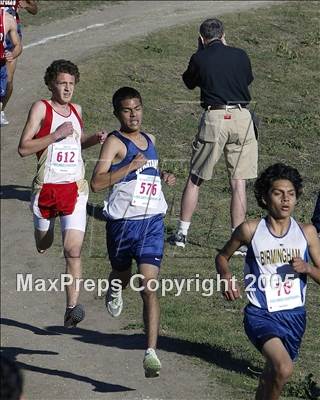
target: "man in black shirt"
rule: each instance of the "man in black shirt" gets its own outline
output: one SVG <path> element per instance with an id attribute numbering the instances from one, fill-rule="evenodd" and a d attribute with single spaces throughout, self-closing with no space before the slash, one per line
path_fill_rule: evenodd
<path id="1" fill-rule="evenodd" d="M 198 86 L 201 91 L 201 105 L 204 109 L 200 122 L 198 132 L 192 144 L 193 151 L 191 162 L 190 174 L 183 192 L 181 203 L 180 219 L 177 232 L 171 239 L 171 243 L 181 247 L 185 247 L 186 239 L 192 216 L 197 205 L 200 185 L 203 181 L 212 179 L 213 169 L 223 152 L 224 154 L 232 192 L 230 209 L 232 230 L 244 221 L 246 212 L 246 179 L 256 179 L 258 151 L 251 115 L 246 107 L 251 99 L 248 87 L 253 80 L 250 59 L 244 50 L 226 45 L 223 24 L 218 19 L 212 18 L 201 23 L 198 51 L 192 55 L 187 69 L 183 75 L 183 81 L 190 90 Z M 241 250 L 238 254 L 244 253 L 245 249 Z"/>

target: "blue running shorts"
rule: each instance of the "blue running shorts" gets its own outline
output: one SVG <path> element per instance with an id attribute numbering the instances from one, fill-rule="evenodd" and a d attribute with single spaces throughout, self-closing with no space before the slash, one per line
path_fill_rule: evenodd
<path id="1" fill-rule="evenodd" d="M 6 64 L 4 63 L 2 64 L 0 64 L 0 102 L 5 97 L 7 85 L 7 73 Z"/>
<path id="2" fill-rule="evenodd" d="M 306 313 L 304 307 L 300 307 L 292 310 L 273 312 L 272 313 L 265 309 L 261 309 L 250 304 L 245 307 L 244 314 L 244 329 L 249 339 L 257 349 L 261 352 L 265 342 L 274 337 L 280 338 L 283 344 L 293 361 L 297 359 L 300 345 L 306 326 Z"/>
<path id="3" fill-rule="evenodd" d="M 163 256 L 164 240 L 164 226 L 162 213 L 149 218 L 138 220 L 123 219 L 119 220 L 108 220 L 106 225 L 107 245 L 108 253 L 112 268 L 118 271 L 124 271 L 131 268 L 132 262 L 134 258 L 138 265 L 143 264 L 150 264 L 159 267 Z"/>

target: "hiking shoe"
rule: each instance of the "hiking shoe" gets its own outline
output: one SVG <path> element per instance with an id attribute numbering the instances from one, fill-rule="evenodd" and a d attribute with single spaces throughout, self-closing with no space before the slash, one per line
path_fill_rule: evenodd
<path id="1" fill-rule="evenodd" d="M 79 304 L 72 308 L 67 308 L 65 313 L 64 320 L 64 327 L 76 327 L 76 325 L 84 319 L 85 315 L 85 313 L 83 305 Z"/>
<path id="2" fill-rule="evenodd" d="M 122 291 L 121 289 L 117 291 L 111 291 L 113 290 L 109 287 L 108 291 L 107 292 L 105 300 L 107 309 L 109 313 L 112 317 L 116 317 L 120 316 L 121 313 L 123 308 Z"/>
<path id="3" fill-rule="evenodd" d="M 0 124 L 1 126 L 8 125 L 9 123 L 9 122 L 6 117 L 4 111 L 1 111 L 0 118 Z"/>
<path id="4" fill-rule="evenodd" d="M 240 256 L 245 257 L 247 253 L 247 251 L 248 249 L 246 245 L 243 245 L 239 247 L 238 250 L 235 251 L 233 255 L 236 256 Z"/>
<path id="5" fill-rule="evenodd" d="M 143 367 L 145 371 L 145 376 L 146 378 L 150 378 L 159 377 L 159 375 L 161 367 L 161 363 L 156 354 L 155 350 L 151 348 L 150 348 L 146 350 L 143 362 Z"/>
<path id="6" fill-rule="evenodd" d="M 169 243 L 172 245 L 176 245 L 176 246 L 184 248 L 186 244 L 186 238 L 188 237 L 181 232 L 177 232 L 169 238 Z"/>

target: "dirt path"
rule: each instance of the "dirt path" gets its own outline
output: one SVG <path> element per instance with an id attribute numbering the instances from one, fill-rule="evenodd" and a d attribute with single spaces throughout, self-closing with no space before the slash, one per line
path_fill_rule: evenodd
<path id="1" fill-rule="evenodd" d="M 63 257 L 53 257 L 56 250 L 49 251 L 46 256 L 37 255 L 34 247 L 32 218 L 28 208 L 29 186 L 35 163 L 34 158 L 20 159 L 16 151 L 19 137 L 31 103 L 38 99 L 44 71 L 53 59 L 67 58 L 76 62 L 89 55 L 97 53 L 98 49 L 138 36 L 144 35 L 159 28 L 173 26 L 193 19 L 261 6 L 273 3 L 268 1 L 192 1 L 188 2 L 176 1 L 129 1 L 109 6 L 99 11 L 90 11 L 85 14 L 24 31 L 25 50 L 19 61 L 15 81 L 14 95 L 6 112 L 11 124 L 1 130 L 1 183 L 2 187 L 1 218 L 1 260 L 2 346 L 7 353 L 15 357 L 25 371 L 25 392 L 28 399 L 150 399 L 208 399 L 208 378 L 205 371 L 191 363 L 187 356 L 183 355 L 187 350 L 182 342 L 161 338 L 159 354 L 164 366 L 160 379 L 145 380 L 142 369 L 143 337 L 139 332 L 120 331 L 125 321 L 112 319 L 106 314 L 102 301 L 94 300 L 92 294 L 83 294 L 82 301 L 86 305 L 87 317 L 78 329 L 66 331 L 59 327 L 63 319 L 64 297 L 60 292 L 16 292 L 16 273 L 30 273 L 39 278 L 56 278 L 64 267 Z M 48 40 L 44 45 L 34 45 L 38 40 L 65 33 L 82 30 L 59 38 Z M 214 389 L 215 399 L 229 399 L 228 395 L 221 392 L 218 382 Z M 89 29 L 85 27 L 100 24 Z"/>

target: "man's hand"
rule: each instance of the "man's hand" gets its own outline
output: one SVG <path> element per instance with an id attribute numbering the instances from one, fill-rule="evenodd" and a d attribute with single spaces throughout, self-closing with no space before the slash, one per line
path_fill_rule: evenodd
<path id="1" fill-rule="evenodd" d="M 238 285 L 234 276 L 228 275 L 221 275 L 220 278 L 221 284 L 224 288 L 223 295 L 227 301 L 233 301 L 237 299 L 242 297 L 239 290 Z"/>
<path id="2" fill-rule="evenodd" d="M 96 133 L 97 141 L 97 143 L 103 144 L 106 139 L 108 135 L 109 134 L 105 131 L 103 130 L 101 131 Z"/>
<path id="3" fill-rule="evenodd" d="M 174 174 L 167 172 L 162 172 L 161 177 L 162 180 L 169 186 L 174 186 L 176 182 L 176 179 Z"/>
<path id="4" fill-rule="evenodd" d="M 225 36 L 223 33 L 223 36 L 221 38 L 221 42 L 225 45 L 227 45 L 226 38 L 225 40 Z"/>
<path id="5" fill-rule="evenodd" d="M 34 15 L 37 14 L 38 10 L 37 2 L 34 0 L 20 0 L 19 5 L 19 9 L 23 9 Z"/>
<path id="6" fill-rule="evenodd" d="M 147 158 L 141 153 L 138 153 L 134 158 L 129 165 L 129 169 L 130 171 L 134 171 L 140 168 L 147 162 Z"/>
<path id="7" fill-rule="evenodd" d="M 7 50 L 6 50 L 4 54 L 5 56 L 6 61 L 8 62 L 12 62 L 14 60 L 13 53 Z"/>
<path id="8" fill-rule="evenodd" d="M 19 4 L 19 8 L 24 9 L 26 8 L 28 4 L 26 0 L 20 0 Z"/>
<path id="9" fill-rule="evenodd" d="M 204 48 L 204 43 L 203 39 L 201 35 L 199 35 L 198 40 L 198 50 L 200 50 Z"/>
<path id="10" fill-rule="evenodd" d="M 300 258 L 301 257 L 293 257 L 291 261 L 291 264 L 295 272 L 299 273 L 303 273 L 308 274 L 310 271 L 311 266 Z"/>
<path id="11" fill-rule="evenodd" d="M 72 122 L 65 122 L 59 126 L 56 130 L 54 134 L 55 138 L 55 141 L 57 141 L 65 138 L 72 135 L 73 133 L 73 126 Z"/>

